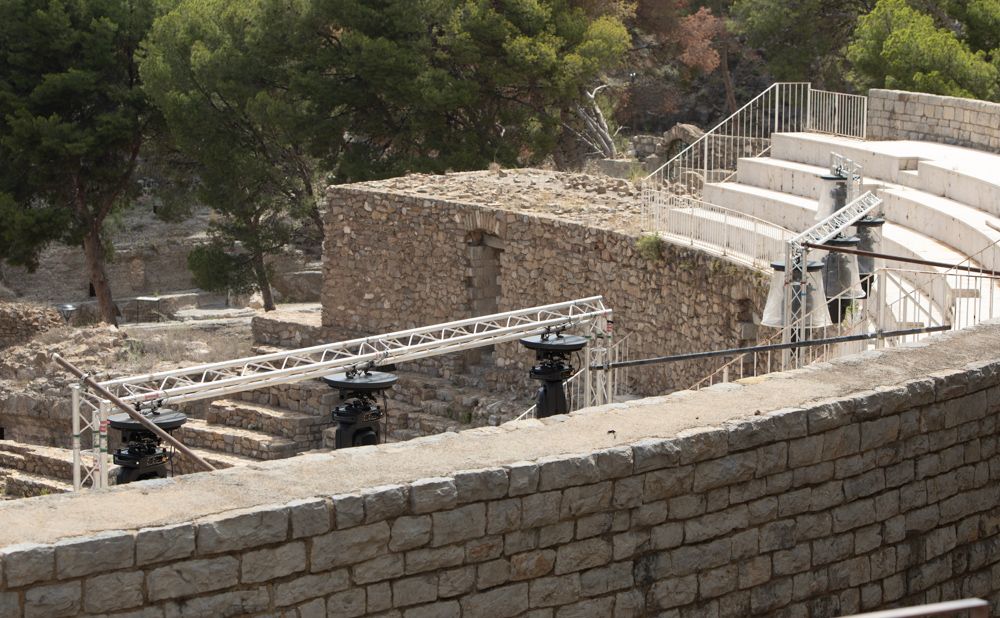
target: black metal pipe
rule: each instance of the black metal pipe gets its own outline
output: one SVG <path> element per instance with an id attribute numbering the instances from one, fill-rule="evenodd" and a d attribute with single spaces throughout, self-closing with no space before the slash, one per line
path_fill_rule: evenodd
<path id="1" fill-rule="evenodd" d="M 970 266 L 966 266 L 959 264 L 951 264 L 920 259 L 867 251 L 823 244 L 803 243 L 804 247 L 832 252 L 851 254 L 860 256 L 884 259 L 894 261 L 967 272 L 972 273 L 998 276 L 998 271 L 994 269 L 987 269 Z"/>
<path id="2" fill-rule="evenodd" d="M 630 367 L 715 357 L 726 356 L 735 356 L 749 353 L 764 352 L 854 341 L 939 332 L 950 330 L 952 325 L 943 325 L 882 332 L 878 332 L 819 339 L 741 348 L 733 348 L 721 350 L 655 357 L 651 358 L 617 362 L 600 365 L 590 365 L 591 370 L 606 370 L 625 367 Z"/>

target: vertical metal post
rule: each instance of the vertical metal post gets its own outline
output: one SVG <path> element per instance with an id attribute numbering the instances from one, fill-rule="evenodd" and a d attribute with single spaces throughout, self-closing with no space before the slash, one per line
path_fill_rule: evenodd
<path id="1" fill-rule="evenodd" d="M 875 283 L 877 287 L 876 292 L 876 328 L 878 333 L 885 331 L 885 315 L 884 313 L 887 309 L 886 304 L 887 300 L 886 295 L 886 283 L 887 279 L 885 269 L 883 268 L 877 270 L 876 279 Z M 884 347 L 884 339 L 880 336 L 875 339 L 876 350 Z"/>
<path id="2" fill-rule="evenodd" d="M 791 311 L 793 305 L 791 296 L 792 259 L 793 252 L 791 243 L 787 243 L 785 249 L 785 267 L 783 293 L 783 308 L 782 343 L 787 344 L 791 342 L 791 336 L 793 325 Z M 786 348 L 781 351 L 781 366 L 782 370 L 786 370 L 790 369 L 791 355 L 791 350 Z"/>
<path id="3" fill-rule="evenodd" d="M 70 388 L 71 393 L 72 423 L 73 472 L 73 485 L 74 491 L 80 491 L 82 486 L 81 473 L 81 441 L 80 394 L 80 385 L 71 383 Z"/>
<path id="4" fill-rule="evenodd" d="M 594 358 L 593 349 L 596 338 L 593 332 L 585 348 L 585 360 L 586 364 L 583 370 L 585 372 L 584 379 L 584 398 L 583 407 L 591 407 L 595 405 L 595 399 L 592 388 L 592 376 L 593 372 L 590 368 L 593 364 Z"/>
<path id="5" fill-rule="evenodd" d="M 101 400 L 99 410 L 100 419 L 99 428 L 99 453 L 98 478 L 95 486 L 102 489 L 108 487 L 108 421 L 110 414 L 111 403 L 106 400 Z"/>

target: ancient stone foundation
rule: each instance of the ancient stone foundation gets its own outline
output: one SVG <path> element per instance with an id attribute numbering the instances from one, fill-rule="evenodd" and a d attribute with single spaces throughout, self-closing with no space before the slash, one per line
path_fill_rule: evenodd
<path id="1" fill-rule="evenodd" d="M 39 333 L 63 325 L 64 321 L 54 308 L 24 303 L 8 303 L 0 301 L 0 349 L 26 342 Z"/>
<path id="2" fill-rule="evenodd" d="M 868 138 L 877 140 L 890 139 L 922 140 L 963 146 L 987 151 L 1000 152 L 1000 104 L 970 99 L 891 90 L 871 89 L 868 94 Z"/>
<path id="3" fill-rule="evenodd" d="M 993 325 L 934 339 L 923 347 L 885 351 L 756 380 L 557 417 L 425 438 L 406 443 L 361 448 L 68 496 L 54 496 L 0 504 L 0 616 L 52 617 L 120 612 L 132 616 L 464 616 L 834 616 L 887 606 L 981 595 L 1000 610 L 1000 357 L 1000 326 Z"/>

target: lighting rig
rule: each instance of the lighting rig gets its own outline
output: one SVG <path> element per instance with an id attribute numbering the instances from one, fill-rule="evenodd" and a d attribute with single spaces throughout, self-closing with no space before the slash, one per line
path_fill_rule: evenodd
<path id="1" fill-rule="evenodd" d="M 163 447 L 163 440 L 126 413 L 109 416 L 108 423 L 111 429 L 121 432 L 121 442 L 124 446 L 115 450 L 113 456 L 114 463 L 120 466 L 116 482 L 120 484 L 158 478 L 168 477 L 167 465 L 173 458 L 174 452 Z M 184 413 L 164 408 L 156 408 L 149 410 L 141 410 L 137 407 L 136 411 L 160 428 L 169 433 L 180 427 L 188 420 Z"/>
<path id="2" fill-rule="evenodd" d="M 368 367 L 363 369 L 355 369 L 323 377 L 322 381 L 340 392 L 340 398 L 344 403 L 335 407 L 332 413 L 333 420 L 338 424 L 335 433 L 335 448 L 339 449 L 357 446 L 374 445 L 384 441 L 386 432 L 382 426 L 387 412 L 387 400 L 386 393 L 399 379 L 394 373 L 375 371 Z M 381 392 L 383 405 L 379 405 L 378 396 Z"/>
<path id="3" fill-rule="evenodd" d="M 570 354 L 581 350 L 587 345 L 587 338 L 573 335 L 564 335 L 560 329 L 555 331 L 547 331 L 541 334 L 520 339 L 520 343 L 527 348 L 536 352 L 536 363 L 529 372 L 530 378 L 543 382 L 537 393 L 536 417 L 541 418 L 569 412 L 563 383 L 574 374 L 574 368 L 570 362 Z"/>

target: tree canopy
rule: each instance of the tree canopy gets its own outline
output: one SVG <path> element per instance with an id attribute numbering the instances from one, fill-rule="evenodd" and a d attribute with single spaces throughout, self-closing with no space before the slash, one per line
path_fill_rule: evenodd
<path id="1" fill-rule="evenodd" d="M 111 293 L 104 270 L 106 248 L 101 226 L 113 210 L 123 206 L 134 189 L 133 177 L 144 139 L 156 115 L 140 87 L 136 55 L 140 43 L 154 19 L 154 4 L 138 0 L 5 0 L 0 3 L 0 123 L 0 194 L 0 214 L 5 221 L 0 257 L 33 267 L 42 248 L 53 240 L 82 243 L 91 280 L 105 321 L 115 322 Z"/>

